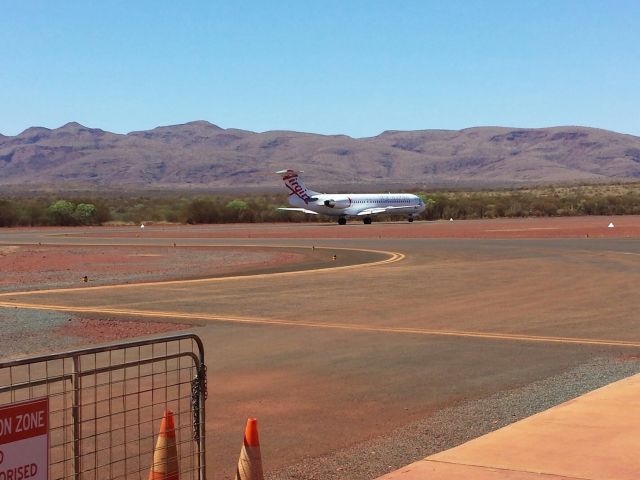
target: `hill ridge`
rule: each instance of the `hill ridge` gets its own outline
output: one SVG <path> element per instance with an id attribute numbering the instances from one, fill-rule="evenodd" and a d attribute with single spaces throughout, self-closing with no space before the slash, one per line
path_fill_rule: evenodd
<path id="1" fill-rule="evenodd" d="M 464 185 L 477 187 L 557 183 L 624 181 L 640 179 L 640 137 L 584 126 L 562 126 L 542 128 L 472 127 L 459 130 L 430 129 L 409 131 L 387 130 L 373 137 L 353 138 L 346 135 L 328 135 L 280 130 L 257 132 L 233 128 L 222 128 L 205 120 L 195 121 L 120 134 L 69 122 L 59 128 L 31 127 L 14 136 L 0 135 L 0 186 L 11 186 L 65 188 L 133 188 L 210 189 L 239 188 L 270 189 L 279 186 L 277 179 L 265 174 L 284 168 L 304 169 L 310 181 L 317 185 L 391 185 L 403 187 Z"/>

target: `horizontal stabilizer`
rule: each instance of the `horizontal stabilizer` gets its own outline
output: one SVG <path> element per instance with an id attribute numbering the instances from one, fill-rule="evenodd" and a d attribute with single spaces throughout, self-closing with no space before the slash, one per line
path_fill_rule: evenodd
<path id="1" fill-rule="evenodd" d="M 297 211 L 309 214 L 317 215 L 318 213 L 314 211 L 302 208 L 293 208 L 279 207 L 278 210 L 293 211 Z"/>
<path id="2" fill-rule="evenodd" d="M 288 169 L 284 169 L 286 170 L 280 170 L 273 173 L 275 173 L 283 177 L 283 178 L 287 176 L 298 175 L 302 173 L 304 173 L 304 171 L 298 170 Z"/>

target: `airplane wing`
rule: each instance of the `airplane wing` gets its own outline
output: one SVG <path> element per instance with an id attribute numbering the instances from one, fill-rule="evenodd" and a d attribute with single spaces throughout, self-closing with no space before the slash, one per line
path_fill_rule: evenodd
<path id="1" fill-rule="evenodd" d="M 402 206 L 390 206 L 386 207 L 387 212 L 388 211 L 398 209 L 407 209 L 405 208 L 412 206 L 410 205 L 406 205 Z"/>
<path id="2" fill-rule="evenodd" d="M 405 206 L 398 207 L 394 206 L 389 206 L 387 207 L 379 207 L 369 208 L 361 211 L 356 214 L 359 216 L 364 216 L 383 213 L 389 213 L 397 209 L 404 209 L 407 207 Z"/>
<path id="3" fill-rule="evenodd" d="M 309 214 L 318 215 L 318 213 L 314 211 L 302 208 L 293 208 L 279 207 L 278 210 L 293 211 L 297 211 Z"/>
<path id="4" fill-rule="evenodd" d="M 361 211 L 356 214 L 359 216 L 364 216 L 382 213 L 386 212 L 389 208 L 384 208 L 378 207 L 380 208 L 369 208 Z"/>

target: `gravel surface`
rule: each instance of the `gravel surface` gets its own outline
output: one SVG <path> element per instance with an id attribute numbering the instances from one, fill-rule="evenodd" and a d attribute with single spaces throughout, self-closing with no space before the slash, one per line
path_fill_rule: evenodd
<path id="1" fill-rule="evenodd" d="M 45 311 L 30 309 L 22 309 L 0 308 L 0 328 L 2 332 L 0 347 L 0 360 L 42 353 L 60 352 L 71 348 L 98 343 L 169 332 L 191 328 L 191 325 L 149 321 L 127 321 L 106 318 L 96 319 L 60 312 Z"/>
<path id="2" fill-rule="evenodd" d="M 67 313 L 24 309 L 14 309 L 0 308 L 0 328 L 2 332 L 0 347 L 0 358 L 15 357 L 45 351 L 56 351 L 70 347 L 77 342 L 77 338 L 67 337 L 51 338 L 50 332 L 52 328 L 62 327 L 69 322 L 70 317 Z"/>
<path id="3" fill-rule="evenodd" d="M 640 372 L 640 358 L 636 356 L 622 357 L 601 357 L 564 373 L 517 389 L 510 390 L 441 410 L 422 420 L 398 429 L 386 436 L 374 439 L 328 456 L 307 459 L 300 463 L 276 472 L 269 472 L 266 476 L 267 480 L 312 479 L 349 479 L 354 480 L 375 478 L 436 453 L 449 449 L 473 439 L 623 378 Z M 262 461 L 268 469 L 268 458 Z"/>

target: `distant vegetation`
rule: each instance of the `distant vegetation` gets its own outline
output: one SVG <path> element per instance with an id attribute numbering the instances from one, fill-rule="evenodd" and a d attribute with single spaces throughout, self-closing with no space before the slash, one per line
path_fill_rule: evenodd
<path id="1" fill-rule="evenodd" d="M 425 217 L 430 220 L 445 219 L 470 219 L 512 217 L 577 216 L 584 215 L 613 215 L 640 214 L 640 183 L 632 184 L 598 185 L 563 187 L 539 187 L 523 189 L 466 192 L 458 191 L 438 192 L 426 195 L 422 194 L 427 206 Z"/>
<path id="2" fill-rule="evenodd" d="M 327 221 L 326 217 L 278 211 L 277 206 L 286 206 L 286 195 L 254 195 L 238 197 L 220 195 L 194 196 L 173 195 L 133 197 L 134 196 L 83 198 L 61 198 L 50 196 L 32 198 L 10 197 L 0 198 L 0 227 L 15 226 L 54 226 L 159 223 L 185 223 L 192 224 L 215 223 L 292 221 L 296 222 Z M 539 187 L 524 189 L 473 191 L 455 191 L 415 192 L 423 197 L 427 206 L 422 218 L 430 220 L 449 219 L 473 219 L 507 217 L 521 217 L 640 214 L 640 183 L 630 184 L 600 185 L 565 187 Z"/>

